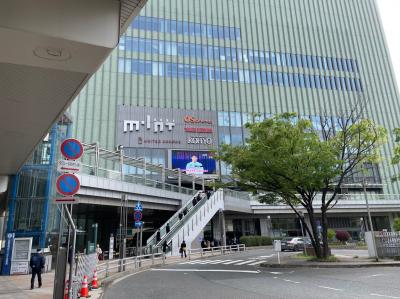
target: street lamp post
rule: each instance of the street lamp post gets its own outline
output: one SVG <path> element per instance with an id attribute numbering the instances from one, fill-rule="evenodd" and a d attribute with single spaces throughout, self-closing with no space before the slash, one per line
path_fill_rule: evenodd
<path id="1" fill-rule="evenodd" d="M 378 261 L 378 256 L 377 251 L 376 242 L 374 234 L 373 224 L 370 210 L 368 198 L 366 188 L 366 183 L 365 176 L 363 173 L 363 182 L 362 180 L 363 191 L 365 199 L 368 216 L 369 221 L 370 229 L 372 240 L 375 256 L 375 260 Z"/>

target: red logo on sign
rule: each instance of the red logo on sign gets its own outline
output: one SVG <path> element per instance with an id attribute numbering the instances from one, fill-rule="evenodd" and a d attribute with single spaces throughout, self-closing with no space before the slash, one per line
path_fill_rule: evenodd
<path id="1" fill-rule="evenodd" d="M 213 123 L 212 120 L 206 119 L 201 119 L 193 116 L 187 115 L 185 116 L 184 117 L 184 122 L 189 123 L 198 123 L 209 124 L 211 125 Z"/>
<path id="2" fill-rule="evenodd" d="M 184 128 L 185 132 L 196 133 L 212 133 L 213 131 L 213 129 L 211 128 L 198 128 L 186 127 Z"/>

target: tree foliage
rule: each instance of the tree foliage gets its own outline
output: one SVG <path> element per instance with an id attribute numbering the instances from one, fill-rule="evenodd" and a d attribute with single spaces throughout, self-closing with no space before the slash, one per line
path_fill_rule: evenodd
<path id="1" fill-rule="evenodd" d="M 400 218 L 398 217 L 394 219 L 394 222 L 393 227 L 395 232 L 400 232 Z"/>
<path id="2" fill-rule="evenodd" d="M 346 177 L 358 171 L 364 163 L 376 163 L 379 159 L 379 148 L 386 140 L 386 130 L 371 121 L 360 117 L 359 111 L 355 108 L 346 116 L 339 117 L 336 122 L 332 122 L 332 117 L 321 117 L 320 129 L 316 130 L 309 119 L 298 119 L 295 113 L 284 113 L 257 123 L 246 124 L 250 137 L 246 140 L 246 144 L 241 146 L 223 145 L 218 158 L 231 166 L 233 181 L 243 189 L 250 190 L 259 196 L 259 200 L 264 203 L 282 203 L 287 205 L 298 215 L 311 238 L 312 243 L 318 257 L 327 257 L 328 243 L 327 233 L 328 227 L 326 213 L 337 204 L 337 197 Z M 325 248 L 321 251 L 315 208 L 319 208 L 322 220 L 322 240 Z M 311 223 L 309 227 L 299 212 L 302 208 L 306 210 Z"/>

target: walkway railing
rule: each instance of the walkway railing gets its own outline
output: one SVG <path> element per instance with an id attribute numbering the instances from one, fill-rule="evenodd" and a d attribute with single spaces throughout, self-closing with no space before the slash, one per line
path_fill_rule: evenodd
<path id="1" fill-rule="evenodd" d="M 100 280 L 101 279 L 108 277 L 119 272 L 131 270 L 135 271 L 145 267 L 161 264 L 165 264 L 165 257 L 164 253 L 154 253 L 152 254 L 142 255 L 138 256 L 130 257 L 122 259 L 109 260 L 104 262 L 97 265 L 97 274 Z"/>
<path id="2" fill-rule="evenodd" d="M 189 249 L 188 252 L 188 256 L 189 260 L 194 257 L 196 257 L 201 256 L 199 257 L 209 256 L 220 255 L 229 254 L 246 250 L 246 248 L 245 244 L 239 244 L 235 245 L 221 246 L 216 247 L 204 248 Z"/>

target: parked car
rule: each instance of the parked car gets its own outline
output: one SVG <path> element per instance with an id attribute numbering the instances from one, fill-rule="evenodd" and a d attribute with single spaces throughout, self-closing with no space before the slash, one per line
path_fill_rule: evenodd
<path id="1" fill-rule="evenodd" d="M 286 250 L 299 251 L 303 250 L 304 246 L 304 242 L 307 245 L 311 244 L 311 242 L 309 238 L 295 237 L 288 237 L 290 238 L 286 238 L 282 239 L 281 244 L 281 250 L 284 251 Z"/>

